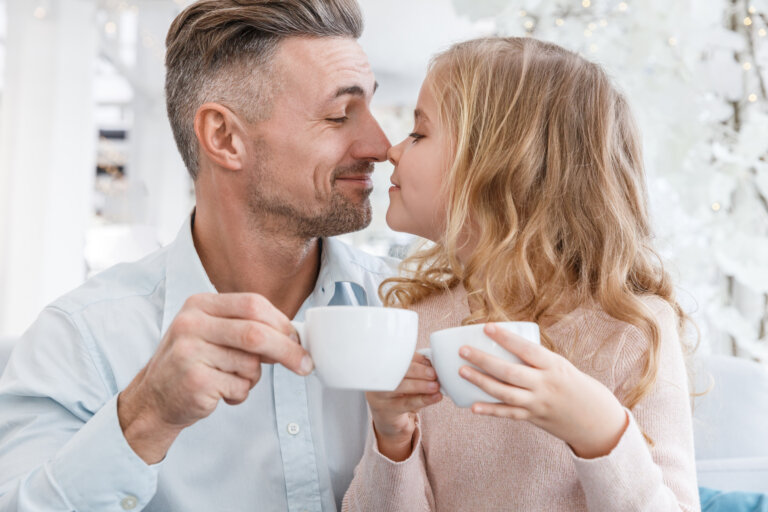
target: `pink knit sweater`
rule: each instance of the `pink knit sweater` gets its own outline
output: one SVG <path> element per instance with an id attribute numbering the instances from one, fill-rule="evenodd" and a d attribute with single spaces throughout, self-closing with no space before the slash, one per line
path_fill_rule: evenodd
<path id="1" fill-rule="evenodd" d="M 653 311 L 661 327 L 660 367 L 655 387 L 631 410 L 629 426 L 613 451 L 607 456 L 589 460 L 577 457 L 564 442 L 527 422 L 473 415 L 468 409 L 457 408 L 448 398 L 420 412 L 413 454 L 398 464 L 380 454 L 371 428 L 367 446 L 342 506 L 342 511 L 439 511 L 650 511 L 700 511 L 695 470 L 691 414 L 686 369 L 672 309 L 662 299 L 648 298 L 645 303 Z M 648 340 L 637 328 L 616 320 L 599 310 L 578 308 L 545 332 L 576 367 L 605 384 L 622 402 L 640 374 Z M 461 288 L 429 298 L 414 307 L 420 318 L 418 348 L 427 347 L 430 332 L 459 325 L 469 314 L 465 291 Z M 652 439 L 655 445 L 649 448 L 640 429 Z"/>

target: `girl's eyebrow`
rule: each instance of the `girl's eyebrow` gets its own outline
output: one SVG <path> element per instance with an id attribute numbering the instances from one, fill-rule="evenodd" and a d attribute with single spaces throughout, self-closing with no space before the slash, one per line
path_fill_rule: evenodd
<path id="1" fill-rule="evenodd" d="M 423 120 L 429 123 L 429 119 L 427 115 L 421 110 L 417 108 L 417 109 L 414 110 L 414 118 L 416 121 Z"/>

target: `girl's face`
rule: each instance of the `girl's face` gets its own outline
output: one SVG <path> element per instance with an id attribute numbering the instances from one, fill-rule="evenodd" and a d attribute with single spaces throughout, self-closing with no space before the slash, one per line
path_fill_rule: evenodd
<path id="1" fill-rule="evenodd" d="M 395 167 L 391 180 L 393 186 L 389 189 L 390 203 L 386 216 L 387 223 L 393 230 L 411 233 L 433 241 L 440 237 L 445 225 L 445 207 L 447 199 L 442 187 L 443 181 L 449 166 L 450 136 L 437 122 L 437 106 L 430 87 L 431 79 L 428 75 L 421 87 L 414 116 L 414 130 L 407 138 L 389 149 L 387 158 Z"/>

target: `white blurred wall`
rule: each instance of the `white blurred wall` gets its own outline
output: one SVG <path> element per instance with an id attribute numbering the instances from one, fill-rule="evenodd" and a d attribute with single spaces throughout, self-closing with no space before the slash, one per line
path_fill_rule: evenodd
<path id="1" fill-rule="evenodd" d="M 46 303 L 81 282 L 85 274 L 83 251 L 86 229 L 91 215 L 95 151 L 91 78 L 96 51 L 95 3 L 88 0 L 59 0 L 44 9 L 27 0 L 6 0 L 8 22 L 5 37 L 6 48 L 0 145 L 0 327 L 0 333 L 17 333 L 25 329 Z"/>

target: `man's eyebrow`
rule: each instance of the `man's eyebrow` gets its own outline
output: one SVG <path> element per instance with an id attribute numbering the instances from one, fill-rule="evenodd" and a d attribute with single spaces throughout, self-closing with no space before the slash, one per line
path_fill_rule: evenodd
<path id="1" fill-rule="evenodd" d="M 346 95 L 359 96 L 364 97 L 365 93 L 364 89 L 358 85 L 354 85 L 350 86 L 346 86 L 338 88 L 332 99 L 336 99 L 342 96 Z M 378 88 L 378 82 L 375 82 L 373 92 L 375 93 Z"/>

